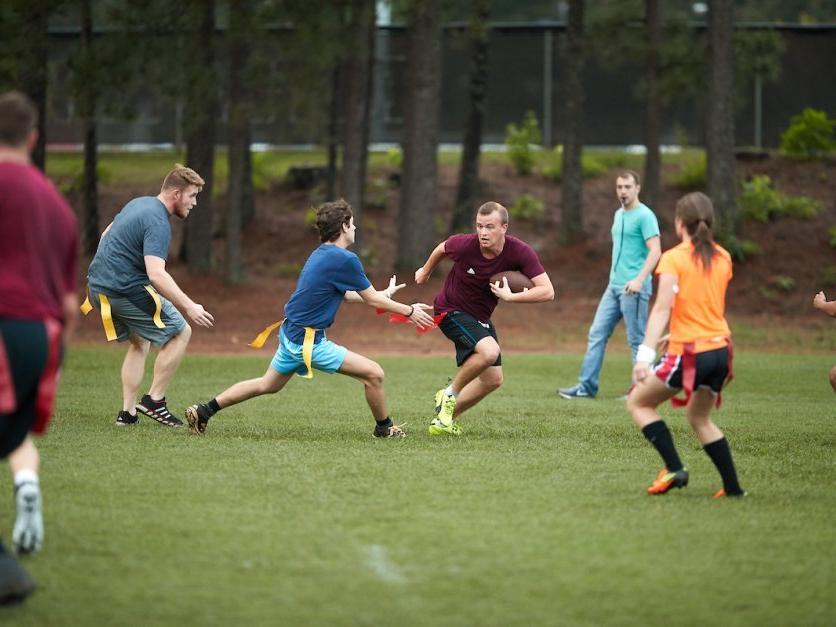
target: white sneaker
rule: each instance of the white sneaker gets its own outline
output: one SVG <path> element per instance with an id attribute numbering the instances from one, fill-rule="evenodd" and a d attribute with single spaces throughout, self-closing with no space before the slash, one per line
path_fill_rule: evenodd
<path id="1" fill-rule="evenodd" d="M 18 553 L 30 553 L 39 551 L 42 547 L 44 536 L 43 518 L 41 509 L 42 501 L 38 484 L 33 482 L 25 482 L 15 487 L 15 494 L 17 514 L 12 537 L 14 546 Z"/>

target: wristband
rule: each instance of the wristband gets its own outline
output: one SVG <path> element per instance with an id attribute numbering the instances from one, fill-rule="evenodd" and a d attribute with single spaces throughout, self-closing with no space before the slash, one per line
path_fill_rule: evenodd
<path id="1" fill-rule="evenodd" d="M 638 347 L 636 357 L 636 361 L 651 364 L 655 361 L 656 355 L 656 351 L 649 347 L 643 344 Z"/>
<path id="2" fill-rule="evenodd" d="M 411 318 L 414 312 L 414 305 L 410 305 L 410 311 L 407 315 L 407 318 Z"/>

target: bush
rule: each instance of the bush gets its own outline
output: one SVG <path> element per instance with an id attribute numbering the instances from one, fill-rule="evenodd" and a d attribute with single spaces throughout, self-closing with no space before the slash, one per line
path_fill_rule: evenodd
<path id="1" fill-rule="evenodd" d="M 535 159 L 534 155 L 535 145 L 539 145 L 541 141 L 541 134 L 536 116 L 533 111 L 528 111 L 525 115 L 522 125 L 518 127 L 513 123 L 506 126 L 506 142 L 509 158 L 517 174 L 525 177 L 531 173 Z"/>
<path id="2" fill-rule="evenodd" d="M 811 159 L 824 156 L 836 149 L 836 141 L 834 141 L 834 127 L 836 127 L 836 120 L 829 119 L 826 112 L 806 107 L 801 114 L 793 116 L 789 127 L 781 136 L 781 150 L 790 156 L 805 159 Z"/>
<path id="3" fill-rule="evenodd" d="M 593 178 L 609 172 L 610 167 L 605 161 L 597 157 L 584 153 L 583 152 L 581 162 L 582 174 L 583 178 Z M 543 175 L 548 178 L 556 182 L 561 182 L 563 175 L 562 147 L 558 146 L 553 151 L 553 163 L 543 168 Z"/>
<path id="4" fill-rule="evenodd" d="M 832 248 L 836 248 L 836 226 L 834 226 L 829 229 L 828 233 L 830 238 L 829 243 Z"/>
<path id="5" fill-rule="evenodd" d="M 727 236 L 722 234 L 718 234 L 717 239 L 718 243 L 728 251 L 734 261 L 739 262 L 743 262 L 747 259 L 762 254 L 763 250 L 758 244 L 749 240 L 743 240 L 733 236 Z"/>
<path id="6" fill-rule="evenodd" d="M 73 172 L 71 180 L 60 187 L 63 194 L 68 195 L 73 195 L 82 193 L 84 186 L 84 172 L 83 168 Z M 105 186 L 111 182 L 112 178 L 112 173 L 110 169 L 99 162 L 96 168 L 96 176 L 97 184 Z"/>
<path id="7" fill-rule="evenodd" d="M 680 189 L 689 190 L 694 190 L 703 189 L 706 184 L 706 160 L 703 155 L 698 158 L 685 163 L 677 174 L 668 177 L 669 184 Z"/>
<path id="8" fill-rule="evenodd" d="M 402 168 L 403 153 L 400 147 L 393 147 L 388 149 L 386 153 L 386 163 L 392 168 L 398 170 Z"/>
<path id="9" fill-rule="evenodd" d="M 529 194 L 524 194 L 518 197 L 512 206 L 508 209 L 511 216 L 515 219 L 524 220 L 541 218 L 544 214 L 544 205 L 543 201 L 536 197 Z"/>
<path id="10" fill-rule="evenodd" d="M 821 203 L 811 198 L 804 196 L 791 196 L 783 194 L 773 188 L 770 178 L 765 175 L 756 175 L 749 181 L 744 182 L 741 197 L 741 216 L 745 219 L 755 220 L 764 223 L 777 216 L 784 216 L 800 218 L 809 218 L 815 216 L 821 208 Z"/>

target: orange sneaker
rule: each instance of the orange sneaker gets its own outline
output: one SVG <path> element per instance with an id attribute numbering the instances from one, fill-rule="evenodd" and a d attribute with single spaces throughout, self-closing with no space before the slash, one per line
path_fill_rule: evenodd
<path id="1" fill-rule="evenodd" d="M 745 491 L 740 492 L 742 493 L 728 495 L 724 489 L 720 489 L 720 490 L 716 492 L 713 496 L 713 498 L 720 498 L 727 497 L 738 498 L 747 496 L 748 493 Z"/>
<path id="2" fill-rule="evenodd" d="M 673 488 L 681 488 L 687 486 L 689 478 L 688 470 L 684 468 L 674 472 L 670 472 L 664 467 L 658 474 L 652 485 L 647 488 L 648 494 L 654 495 L 663 494 Z"/>

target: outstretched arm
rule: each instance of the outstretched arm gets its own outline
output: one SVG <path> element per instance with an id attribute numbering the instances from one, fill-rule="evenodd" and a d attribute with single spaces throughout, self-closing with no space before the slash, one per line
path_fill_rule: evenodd
<path id="1" fill-rule="evenodd" d="M 387 288 L 379 292 L 383 294 L 388 298 L 392 299 L 392 296 L 405 286 L 405 283 L 397 284 L 396 275 L 393 275 L 390 279 Z M 359 303 L 364 301 L 356 291 L 349 290 L 345 292 L 344 301 L 351 303 Z"/>
<path id="2" fill-rule="evenodd" d="M 814 307 L 831 316 L 836 317 L 836 300 L 832 301 L 827 301 L 824 292 L 822 290 L 814 296 L 813 303 Z"/>
<path id="3" fill-rule="evenodd" d="M 499 299 L 507 302 L 524 303 L 536 303 L 554 300 L 555 296 L 555 291 L 548 274 L 545 272 L 532 278 L 534 286 L 521 292 L 513 293 L 508 285 L 507 278 L 503 277 L 502 283 L 498 282 L 491 285 L 491 290 Z"/>
<path id="4" fill-rule="evenodd" d="M 196 303 L 185 294 L 165 268 L 165 260 L 155 256 L 146 255 L 144 258 L 146 271 L 151 282 L 157 291 L 173 303 L 178 309 L 182 309 L 194 323 L 204 327 L 213 327 L 214 317 L 201 305 Z"/>
<path id="5" fill-rule="evenodd" d="M 415 282 L 418 284 L 422 284 L 426 282 L 437 265 L 443 259 L 446 254 L 445 249 L 445 241 L 439 243 L 431 253 L 424 265 L 415 271 Z"/>
<path id="6" fill-rule="evenodd" d="M 422 328 L 431 327 L 433 324 L 433 318 L 425 310 L 431 308 L 427 305 L 422 303 L 416 303 L 409 305 L 392 300 L 385 295 L 385 291 L 376 291 L 374 287 L 370 287 L 365 290 L 358 292 L 359 297 L 368 305 L 382 310 L 407 316 L 411 322 Z"/>

